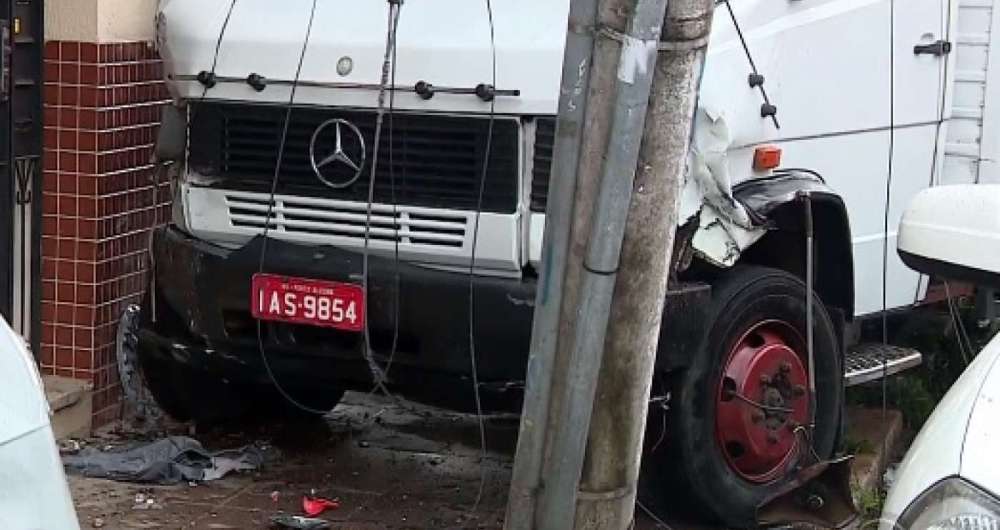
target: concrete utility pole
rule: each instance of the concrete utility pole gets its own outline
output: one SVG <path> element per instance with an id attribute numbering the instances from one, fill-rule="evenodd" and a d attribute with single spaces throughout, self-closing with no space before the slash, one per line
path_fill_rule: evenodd
<path id="1" fill-rule="evenodd" d="M 586 453 L 587 458 L 580 484 L 581 495 L 578 501 L 575 529 L 631 529 L 634 514 L 636 493 L 657 345 L 677 223 L 680 192 L 684 181 L 689 143 L 715 0 L 669 0 L 648 108 L 639 162 L 620 261 Z"/>
<path id="2" fill-rule="evenodd" d="M 666 18 L 666 0 L 573 0 L 570 13 L 544 246 L 525 401 L 506 522 L 507 530 L 572 528 L 580 488 L 578 523 L 594 528 L 626 528 L 631 521 L 652 368 L 677 212 L 676 201 L 683 174 L 698 79 L 713 4 L 704 0 L 673 0 Z M 593 404 L 601 372 L 600 394 L 626 399 L 616 408 Z M 580 482 L 592 410 L 596 413 L 591 439 L 584 488 Z M 600 367 L 606 343 L 616 357 L 603 373 Z M 624 411 L 628 418 L 616 417 L 627 426 L 624 432 L 610 419 Z M 671 33 L 667 42 L 658 44 L 662 27 Z M 596 516 L 603 509 L 611 509 L 610 517 Z M 609 312 L 614 312 L 616 323 L 609 328 Z M 619 330 L 620 319 L 635 319 Z M 650 96 L 655 67 L 656 84 Z"/>

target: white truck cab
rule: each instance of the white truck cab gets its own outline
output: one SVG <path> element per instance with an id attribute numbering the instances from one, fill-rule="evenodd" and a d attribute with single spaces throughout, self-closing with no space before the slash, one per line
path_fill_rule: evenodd
<path id="1" fill-rule="evenodd" d="M 173 221 L 153 238 L 154 280 L 139 331 L 139 352 L 154 394 L 167 411 L 182 417 L 229 414 L 276 381 L 316 411 L 333 407 L 344 389 L 372 388 L 368 351 L 383 365 L 393 358 L 389 387 L 410 397 L 470 410 L 469 297 L 475 289 L 478 377 L 487 407 L 517 409 L 526 367 L 552 157 L 569 0 L 494 2 L 492 29 L 485 1 L 409 0 L 402 5 L 394 43 L 390 108 L 386 109 L 373 182 L 375 129 L 390 10 L 389 2 L 318 1 L 307 43 L 311 2 L 161 0 L 157 37 L 175 104 L 166 115 L 159 150 L 172 164 Z M 813 453 L 826 459 L 837 451 L 845 386 L 879 377 L 887 357 L 891 373 L 920 362 L 920 353 L 899 348 L 872 350 L 857 344 L 855 331 L 866 317 L 921 302 L 930 280 L 906 268 L 891 250 L 901 210 L 919 190 L 941 183 L 1000 180 L 991 154 L 1000 144 L 988 90 L 994 89 L 993 0 L 743 0 L 719 3 L 714 19 L 683 198 L 681 227 L 657 363 L 673 397 L 667 443 L 646 459 L 682 462 L 682 485 L 716 518 L 736 527 L 752 523 L 756 507 L 786 486 L 802 463 L 798 429 L 814 414 Z M 815 233 L 816 399 L 810 403 L 807 390 L 805 196 L 810 202 Z M 761 148 L 780 155 L 780 163 L 754 163 Z"/>

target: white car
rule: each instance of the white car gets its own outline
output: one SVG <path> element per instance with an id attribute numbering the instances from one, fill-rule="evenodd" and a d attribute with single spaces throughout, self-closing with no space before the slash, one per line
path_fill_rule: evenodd
<path id="1" fill-rule="evenodd" d="M 0 530 L 79 530 L 79 526 L 50 423 L 50 411 L 38 370 L 22 339 L 0 317 Z"/>
<path id="2" fill-rule="evenodd" d="M 919 433 L 901 465 L 894 485 L 887 498 L 880 523 L 881 529 L 933 529 L 1000 530 L 1000 361 L 1000 339 L 999 335 L 989 343 L 954 384 Z M 916 198 L 904 216 L 900 226 L 899 253 L 906 263 L 921 272 L 995 286 L 1000 282 L 1000 185 L 980 186 L 973 189 L 969 186 L 948 186 L 927 190 Z"/>

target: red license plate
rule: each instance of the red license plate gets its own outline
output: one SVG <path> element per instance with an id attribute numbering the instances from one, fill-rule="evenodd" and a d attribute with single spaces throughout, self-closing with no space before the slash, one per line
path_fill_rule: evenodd
<path id="1" fill-rule="evenodd" d="M 268 274 L 255 274 L 252 279 L 252 290 L 251 310 L 254 317 L 260 319 L 335 328 L 352 331 L 360 331 L 364 329 L 365 309 L 363 287 L 354 284 L 290 277 Z"/>

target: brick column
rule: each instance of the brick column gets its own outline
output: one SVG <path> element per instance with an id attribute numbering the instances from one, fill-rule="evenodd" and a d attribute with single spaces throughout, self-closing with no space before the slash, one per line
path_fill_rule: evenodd
<path id="1" fill-rule="evenodd" d="M 160 111 L 168 96 L 162 82 L 162 64 L 148 42 L 122 42 L 104 43 L 49 39 L 45 47 L 44 142 L 43 170 L 44 176 L 42 244 L 42 330 L 40 358 L 43 372 L 93 381 L 94 387 L 94 426 L 102 425 L 117 418 L 120 391 L 115 359 L 116 326 L 127 305 L 140 302 L 147 280 L 149 228 L 168 219 L 169 186 L 165 183 L 155 191 L 150 162 Z"/>

